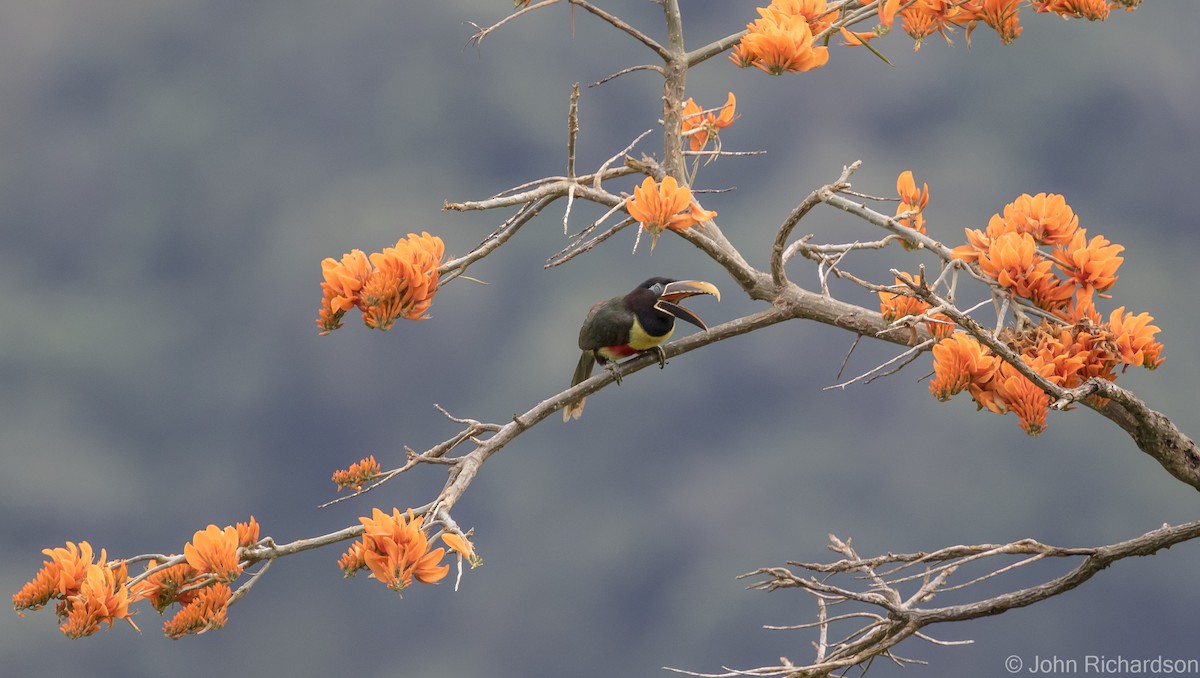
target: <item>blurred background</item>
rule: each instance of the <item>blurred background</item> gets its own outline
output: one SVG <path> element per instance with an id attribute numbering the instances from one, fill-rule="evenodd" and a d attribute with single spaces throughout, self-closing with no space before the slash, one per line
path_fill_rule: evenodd
<path id="1" fill-rule="evenodd" d="M 412 230 L 438 233 L 454 256 L 468 251 L 508 215 L 441 212 L 443 202 L 479 198 L 564 169 L 569 88 L 650 60 L 640 45 L 579 10 L 551 6 L 468 46 L 472 22 L 488 26 L 509 12 L 509 2 L 146 0 L 7 0 L 0 5 L 0 590 L 13 593 L 39 569 L 42 549 L 85 539 L 115 555 L 179 551 L 195 530 L 254 517 L 279 542 L 340 530 L 374 507 L 420 506 L 437 495 L 445 471 L 424 467 L 359 500 L 316 509 L 336 495 L 328 475 L 371 453 L 389 468 L 457 430 L 433 408 L 498 423 L 566 387 L 577 355 L 576 332 L 589 305 L 657 274 L 714 281 L 727 295 L 689 304 L 712 324 L 756 310 L 716 265 L 672 234 L 631 256 L 632 230 L 561 268 L 541 268 L 565 243 L 558 204 L 485 261 L 438 294 L 428 321 L 368 332 L 353 313 L 338 333 L 316 335 L 321 259 L 357 248 L 376 252 Z M 58 632 L 51 612 L 0 615 L 0 665 L 5 675 L 206 676 L 658 676 L 662 666 L 708 671 L 812 660 L 812 633 L 761 628 L 812 621 L 816 607 L 803 594 L 748 592 L 735 576 L 758 567 L 825 559 L 829 531 L 869 554 L 1028 538 L 1074 547 L 1112 542 L 1197 517 L 1197 493 L 1171 478 L 1112 424 L 1089 410 L 1053 414 L 1041 438 L 1027 438 L 1014 418 L 977 413 L 967 398 L 939 404 L 927 392 L 928 357 L 875 383 L 828 391 L 854 337 L 814 323 L 792 322 L 692 353 L 593 396 L 580 422 L 540 424 L 494 457 L 453 513 L 486 559 L 461 585 L 415 586 L 401 599 L 365 576 L 343 582 L 334 548 L 281 560 L 232 611 L 225 630 L 171 642 L 148 607 L 137 616 L 143 636 L 123 626 L 73 643 Z M 723 158 L 702 170 L 696 188 L 737 188 L 703 200 L 750 262 L 765 267 L 775 228 L 803 196 L 861 158 L 855 189 L 893 196 L 897 173 L 911 168 L 933 194 L 926 214 L 931 235 L 953 245 L 1022 192 L 1062 192 L 1087 229 L 1128 247 L 1112 303 L 1154 314 L 1167 350 L 1160 371 L 1131 370 L 1119 380 L 1197 436 L 1197 219 L 1200 4 L 1153 3 L 1096 24 L 1022 12 L 1023 36 L 1007 48 L 985 26 L 951 46 L 933 36 L 917 54 L 901 33 L 878 42 L 892 66 L 861 49 L 834 48 L 827 68 L 775 79 L 716 58 L 689 74 L 689 94 L 708 108 L 737 93 L 739 121 L 721 135 L 726 150 L 768 150 L 761 158 Z M 1119 563 L 1078 590 L 1034 607 L 929 633 L 972 646 L 904 645 L 898 654 L 930 662 L 933 675 L 1005 675 L 1005 656 L 1196 658 L 1197 543 L 1146 558 Z M 588 172 L 657 122 L 661 82 L 638 72 L 582 93 L 579 168 Z M 734 32 L 754 18 L 755 2 L 682 2 L 691 48 Z M 825 243 L 875 239 L 879 233 L 830 209 L 817 209 L 797 229 Z M 882 280 L 891 265 L 913 269 L 920 257 L 897 251 L 847 258 L 846 269 Z M 663 34 L 659 7 L 643 0 L 606 5 L 655 37 Z M 897 348 L 864 340 L 842 380 L 896 355 Z M 816 290 L 816 269 L 797 260 L 791 277 Z M 1052 575 L 1047 567 L 993 586 L 993 592 Z M 872 296 L 842 285 L 837 296 L 874 307 Z M 873 675 L 925 674 L 876 661 Z M 573 230 L 599 213 L 576 207 Z M 661 153 L 661 140 L 649 136 L 638 151 Z"/>

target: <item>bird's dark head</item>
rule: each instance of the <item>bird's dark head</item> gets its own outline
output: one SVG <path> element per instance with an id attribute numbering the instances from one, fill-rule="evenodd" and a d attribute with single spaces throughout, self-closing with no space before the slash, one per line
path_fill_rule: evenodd
<path id="1" fill-rule="evenodd" d="M 662 277 L 654 277 L 645 281 L 626 296 L 626 305 L 633 309 L 642 308 L 651 308 L 687 322 L 707 331 L 707 327 L 700 317 L 679 303 L 686 298 L 701 294 L 710 294 L 720 301 L 720 293 L 717 287 L 711 283 L 695 280 L 679 280 Z"/>

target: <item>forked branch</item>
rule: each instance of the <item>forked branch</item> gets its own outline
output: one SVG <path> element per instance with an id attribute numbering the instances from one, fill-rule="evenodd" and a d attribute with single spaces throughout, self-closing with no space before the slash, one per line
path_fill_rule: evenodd
<path id="1" fill-rule="evenodd" d="M 1200 520 L 1175 526 L 1166 525 L 1128 540 L 1104 546 L 1082 547 L 1056 547 L 1029 538 L 1004 544 L 956 545 L 929 552 L 893 553 L 861 558 L 851 544 L 830 534 L 829 549 L 842 557 L 829 563 L 789 562 L 786 567 L 761 568 L 740 576 L 754 580 L 748 589 L 770 591 L 797 589 L 812 595 L 818 604 L 818 621 L 783 628 L 790 630 L 817 629 L 821 637 L 813 663 L 801 665 L 788 661 L 779 665 L 709 674 L 670 669 L 688 675 L 713 678 L 740 676 L 826 676 L 868 662 L 879 655 L 901 660 L 892 652 L 896 645 L 912 636 L 941 644 L 920 630 L 935 624 L 968 621 L 1028 606 L 1078 587 L 1109 566 L 1130 557 L 1147 556 L 1180 543 L 1200 537 Z M 1039 561 L 1081 559 L 1064 573 L 1041 582 L 959 604 L 936 607 L 923 605 L 938 595 L 964 591 L 977 584 L 997 580 Z M 855 608 L 850 612 L 829 618 L 826 609 L 842 605 Z M 842 586 L 832 582 L 847 580 Z"/>

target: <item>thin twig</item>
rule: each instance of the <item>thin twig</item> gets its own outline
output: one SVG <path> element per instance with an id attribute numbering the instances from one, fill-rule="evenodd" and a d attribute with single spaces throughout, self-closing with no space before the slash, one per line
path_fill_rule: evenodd
<path id="1" fill-rule="evenodd" d="M 669 54 L 665 48 L 647 35 L 618 17 L 607 12 L 583 0 L 567 0 L 570 4 L 578 6 L 607 22 L 614 27 L 626 33 L 643 44 L 665 60 L 669 59 Z"/>
<path id="2" fill-rule="evenodd" d="M 580 255 L 585 253 L 627 227 L 638 222 L 631 218 L 626 218 L 585 243 L 577 247 L 564 249 L 547 260 L 544 265 L 544 269 L 556 267 L 565 263 Z"/>
<path id="3" fill-rule="evenodd" d="M 650 64 L 644 64 L 623 69 L 604 77 L 599 80 L 589 84 L 588 87 L 593 88 L 604 84 L 616 78 L 626 74 L 642 70 L 651 70 L 660 74 L 664 72 L 661 66 Z"/>
<path id="4" fill-rule="evenodd" d="M 868 384 L 876 378 L 888 376 L 896 372 L 914 360 L 924 351 L 932 347 L 935 342 L 933 339 L 928 339 L 910 348 L 904 352 L 875 367 L 868 371 L 847 381 L 825 387 L 821 390 L 844 389 L 854 383 L 864 380 Z M 897 368 L 880 374 L 875 374 L 898 362 L 901 362 Z"/>
<path id="5" fill-rule="evenodd" d="M 523 8 L 507 16 L 498 22 L 486 28 L 482 28 L 472 22 L 467 22 L 478 30 L 472 35 L 467 44 L 477 46 L 491 33 L 510 21 L 514 20 L 527 13 L 553 4 L 557 4 L 560 0 L 542 0 L 542 1 Z"/>

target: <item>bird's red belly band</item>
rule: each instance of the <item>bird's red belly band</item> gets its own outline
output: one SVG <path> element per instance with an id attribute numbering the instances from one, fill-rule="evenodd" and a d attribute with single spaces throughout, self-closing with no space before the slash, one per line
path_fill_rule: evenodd
<path id="1" fill-rule="evenodd" d="M 618 345 L 616 346 L 610 346 L 602 347 L 598 352 L 605 358 L 614 360 L 630 356 L 639 352 L 628 345 Z"/>

